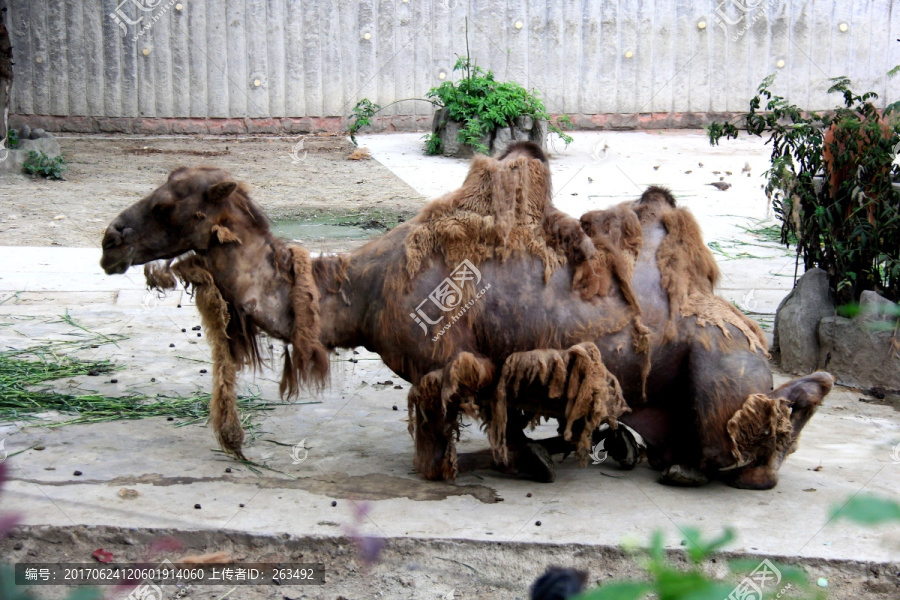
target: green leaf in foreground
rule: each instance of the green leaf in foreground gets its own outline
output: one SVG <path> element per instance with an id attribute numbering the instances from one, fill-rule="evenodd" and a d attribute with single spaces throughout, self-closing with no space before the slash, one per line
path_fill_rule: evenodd
<path id="1" fill-rule="evenodd" d="M 900 521 L 900 503 L 891 500 L 870 495 L 859 495 L 854 497 L 844 505 L 833 509 L 831 515 L 831 519 L 847 519 L 863 525 L 874 525 L 891 521 Z"/>
<path id="2" fill-rule="evenodd" d="M 575 600 L 638 600 L 646 596 L 653 588 L 650 584 L 639 582 L 618 582 L 606 585 L 602 587 L 577 596 Z"/>

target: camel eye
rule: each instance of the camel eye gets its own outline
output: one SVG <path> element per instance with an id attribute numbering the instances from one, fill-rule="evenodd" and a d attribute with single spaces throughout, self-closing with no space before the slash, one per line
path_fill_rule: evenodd
<path id="1" fill-rule="evenodd" d="M 167 217 L 171 214 L 175 207 L 175 203 L 170 200 L 166 200 L 168 201 L 159 202 L 154 205 L 151 210 L 154 215 L 159 218 L 163 218 Z"/>

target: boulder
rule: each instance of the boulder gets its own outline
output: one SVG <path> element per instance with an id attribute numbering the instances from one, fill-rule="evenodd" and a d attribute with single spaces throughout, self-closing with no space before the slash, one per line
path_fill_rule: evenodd
<path id="1" fill-rule="evenodd" d="M 20 174 L 24 174 L 24 164 L 28 156 L 30 151 L 43 152 L 51 158 L 60 155 L 61 151 L 58 141 L 51 136 L 34 139 L 20 139 L 16 149 L 8 150 L 4 149 L 0 151 L 0 175 Z"/>
<path id="2" fill-rule="evenodd" d="M 795 374 L 808 374 L 816 370 L 819 364 L 819 354 L 818 329 L 821 319 L 835 316 L 835 308 L 830 292 L 827 272 L 814 268 L 807 271 L 798 281 L 794 289 L 786 296 L 777 309 L 774 330 L 774 339 L 772 352 L 782 369 Z"/>
<path id="3" fill-rule="evenodd" d="M 864 291 L 860 297 L 860 312 L 852 319 L 836 316 L 823 317 L 818 325 L 819 367 L 833 374 L 841 384 L 859 387 L 872 387 L 892 391 L 900 391 L 900 339 L 896 335 L 900 313 L 900 306 L 871 291 Z"/>

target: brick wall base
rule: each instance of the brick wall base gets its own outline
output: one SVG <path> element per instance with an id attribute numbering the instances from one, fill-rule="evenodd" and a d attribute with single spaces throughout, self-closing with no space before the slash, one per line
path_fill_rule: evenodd
<path id="1" fill-rule="evenodd" d="M 10 127 L 17 128 L 24 124 L 57 133 L 172 135 L 231 135 L 264 134 L 289 135 L 320 133 L 338 133 L 347 129 L 348 119 L 337 117 L 268 118 L 264 119 L 236 118 L 139 118 L 31 115 L 10 115 Z M 699 129 L 714 121 L 730 120 L 740 113 L 686 112 L 685 113 L 661 113 L 569 115 L 575 130 Z M 376 123 L 362 132 L 430 131 L 432 117 L 422 115 L 395 115 L 376 118 Z"/>

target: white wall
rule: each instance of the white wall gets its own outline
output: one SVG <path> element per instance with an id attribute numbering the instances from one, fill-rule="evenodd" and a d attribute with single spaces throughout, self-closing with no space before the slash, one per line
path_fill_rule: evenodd
<path id="1" fill-rule="evenodd" d="M 550 113 L 718 112 L 743 110 L 759 82 L 769 73 L 779 71 L 777 89 L 792 101 L 809 109 L 831 108 L 840 98 L 825 95 L 829 76 L 850 75 L 859 90 L 874 90 L 884 99 L 900 99 L 900 75 L 889 82 L 884 74 L 900 60 L 900 5 L 890 0 L 727 0 L 723 2 L 676 0 L 563 1 L 361 0 L 124 0 L 11 0 L 9 20 L 15 61 L 12 112 L 19 114 L 112 117 L 285 117 L 346 115 L 363 96 L 383 105 L 402 98 L 421 97 L 451 71 L 456 55 L 465 53 L 465 16 L 468 20 L 470 51 L 482 67 L 541 92 Z M 431 114 L 430 104 L 409 102 L 392 107 L 387 114 Z M 130 20 L 143 19 L 124 34 L 110 15 L 118 9 Z M 724 29 L 716 25 L 716 7 L 731 21 L 742 21 Z M 136 32 L 154 19 L 158 20 L 134 42 Z M 742 13 L 738 3 L 757 7 Z M 752 28 L 738 36 L 744 24 L 752 22 Z"/>

